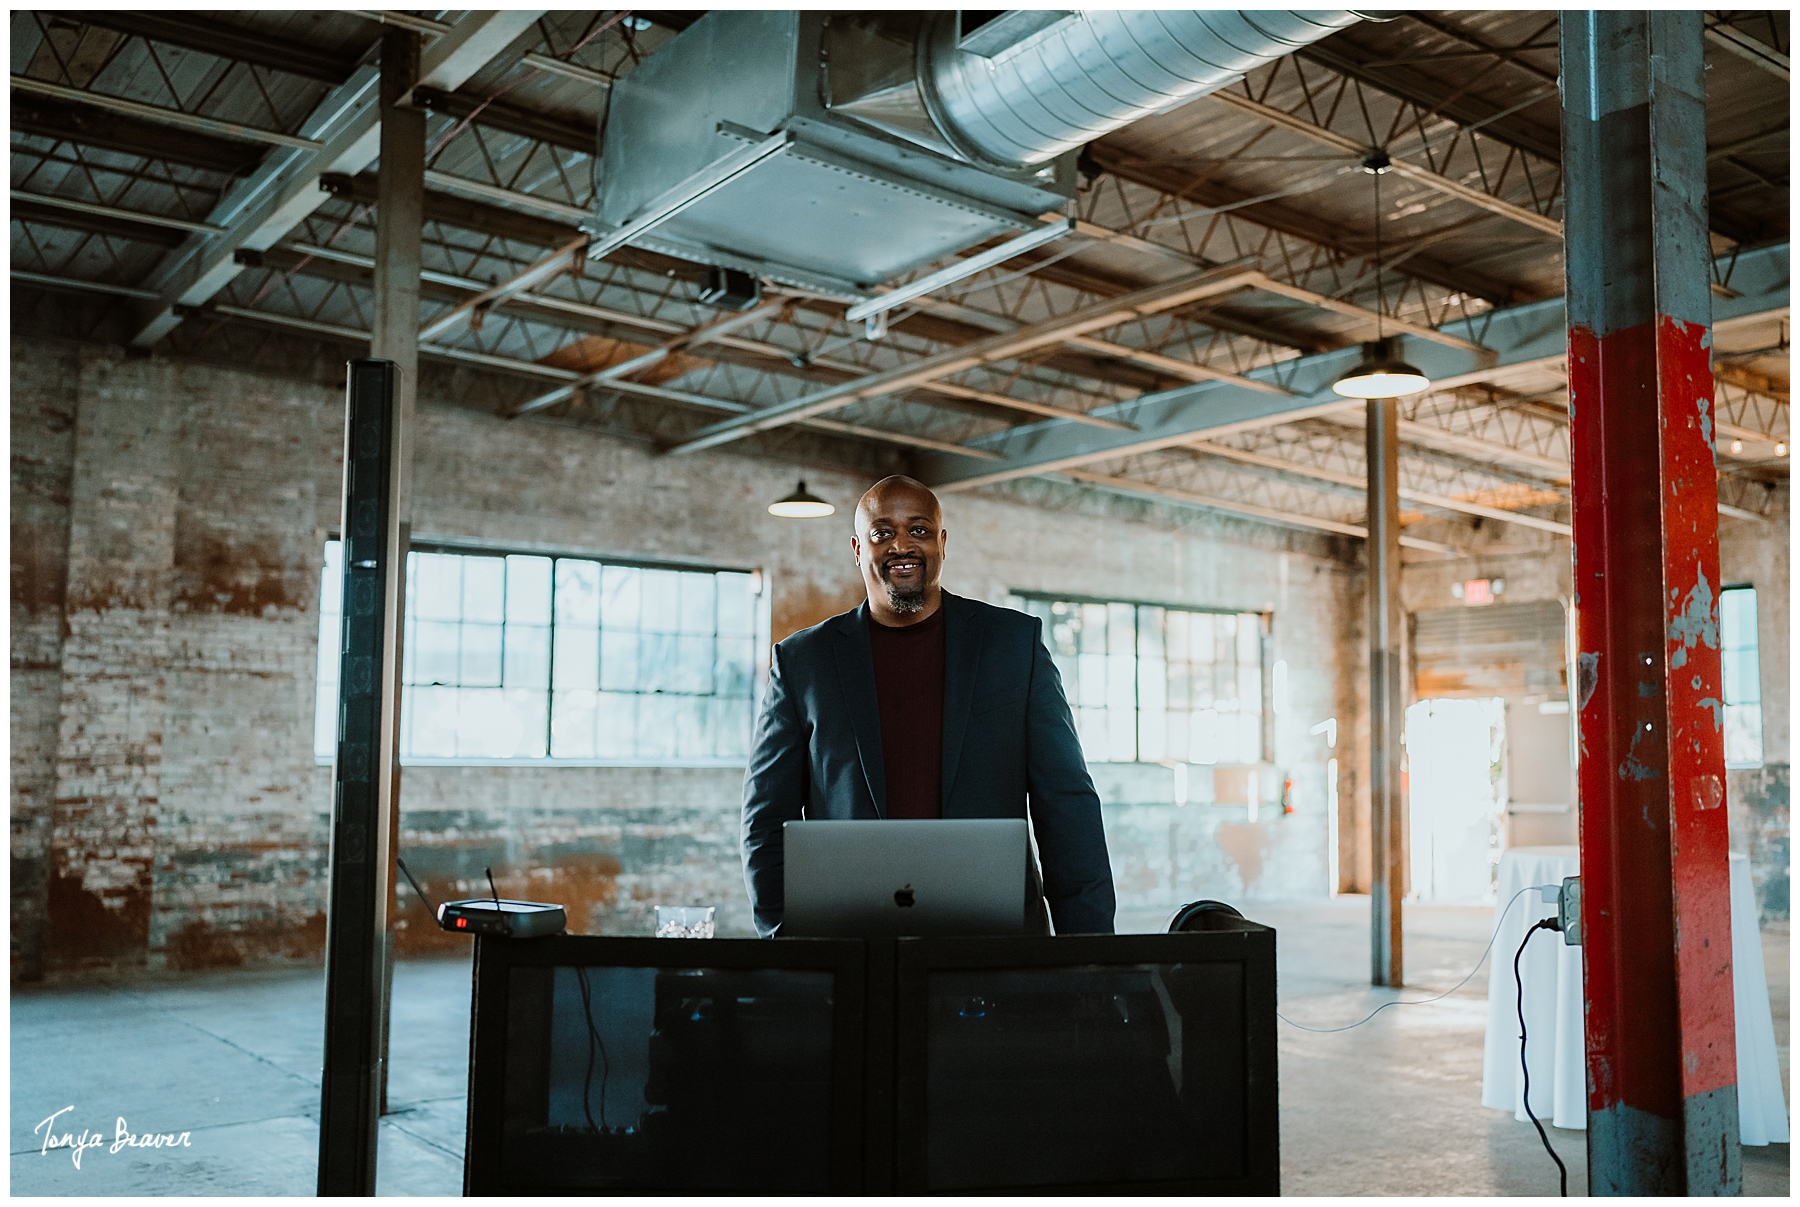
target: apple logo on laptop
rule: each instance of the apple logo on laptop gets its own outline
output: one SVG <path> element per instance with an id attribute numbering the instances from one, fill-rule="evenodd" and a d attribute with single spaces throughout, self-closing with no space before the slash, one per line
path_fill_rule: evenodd
<path id="1" fill-rule="evenodd" d="M 909 883 L 895 892 L 894 899 L 897 906 L 902 907 L 912 907 L 915 903 L 915 894 Z"/>

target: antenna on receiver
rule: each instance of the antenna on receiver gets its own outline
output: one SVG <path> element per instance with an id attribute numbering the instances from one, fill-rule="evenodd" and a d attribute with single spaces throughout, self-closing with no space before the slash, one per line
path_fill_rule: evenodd
<path id="1" fill-rule="evenodd" d="M 428 897 L 405 865 L 404 860 L 396 857 L 396 863 L 417 895 L 435 917 L 437 912 L 430 902 Z"/>
<path id="2" fill-rule="evenodd" d="M 486 876 L 489 881 L 491 894 L 494 902 L 494 907 L 497 913 L 501 911 L 501 906 L 494 883 L 491 872 L 491 866 L 484 869 Z"/>

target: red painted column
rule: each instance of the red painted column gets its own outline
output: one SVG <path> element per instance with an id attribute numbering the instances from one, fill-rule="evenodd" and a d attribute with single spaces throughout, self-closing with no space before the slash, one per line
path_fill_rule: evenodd
<path id="1" fill-rule="evenodd" d="M 1564 12 L 1562 19 L 1567 291 L 1578 661 L 1575 687 L 1581 737 L 1580 781 L 1590 1191 L 1595 1194 L 1734 1194 L 1740 1191 L 1718 621 L 1717 495 L 1714 469 L 1702 27 L 1698 12 Z"/>

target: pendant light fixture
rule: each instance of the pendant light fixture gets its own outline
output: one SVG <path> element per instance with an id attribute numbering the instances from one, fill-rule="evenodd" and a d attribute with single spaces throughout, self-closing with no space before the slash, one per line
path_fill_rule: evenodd
<path id="1" fill-rule="evenodd" d="M 1390 168 L 1392 162 L 1384 151 L 1376 148 L 1363 160 L 1362 168 L 1374 176 L 1375 202 L 1375 269 L 1378 297 L 1376 340 L 1363 343 L 1361 362 L 1333 383 L 1333 390 L 1341 395 L 1362 399 L 1403 397 L 1425 390 L 1431 383 L 1424 373 L 1401 358 L 1395 341 L 1382 337 L 1382 325 L 1385 309 L 1385 291 L 1381 268 L 1381 211 L 1379 199 L 1380 176 Z"/>
<path id="2" fill-rule="evenodd" d="M 808 492 L 804 480 L 799 480 L 795 492 L 769 505 L 767 509 L 771 515 L 783 518 L 822 518 L 834 514 L 835 509 L 832 504 Z"/>

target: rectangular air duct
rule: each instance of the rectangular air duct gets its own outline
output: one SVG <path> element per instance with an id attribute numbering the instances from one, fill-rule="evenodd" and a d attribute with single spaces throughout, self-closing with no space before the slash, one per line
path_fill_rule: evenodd
<path id="1" fill-rule="evenodd" d="M 964 161 L 937 135 L 914 80 L 921 27 L 933 14 L 713 10 L 617 84 L 601 137 L 601 182 L 595 228 L 608 234 L 704 174 L 723 158 L 780 131 L 792 136 L 788 146 L 631 241 L 635 245 L 845 299 L 865 298 L 876 284 L 992 238 L 1016 236 L 1065 209 L 1075 190 L 1074 151 L 1017 171 L 995 171 Z"/>

